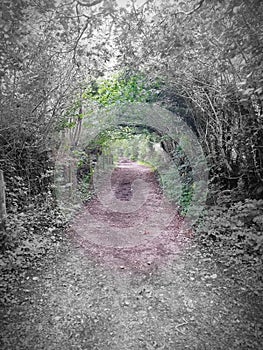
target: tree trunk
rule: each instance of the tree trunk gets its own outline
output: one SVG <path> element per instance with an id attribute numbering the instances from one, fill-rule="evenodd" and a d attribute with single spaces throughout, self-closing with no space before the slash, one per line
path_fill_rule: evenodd
<path id="1" fill-rule="evenodd" d="M 7 213 L 6 212 L 6 206 L 5 189 L 5 185 L 3 172 L 4 171 L 0 170 L 0 229 L 4 229 L 5 227 Z"/>

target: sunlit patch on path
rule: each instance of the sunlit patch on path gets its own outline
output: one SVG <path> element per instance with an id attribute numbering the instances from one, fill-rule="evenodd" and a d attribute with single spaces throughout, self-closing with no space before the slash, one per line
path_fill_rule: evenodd
<path id="1" fill-rule="evenodd" d="M 110 266 L 122 269 L 147 269 L 166 262 L 167 260 L 174 259 L 190 241 L 191 231 L 186 225 L 178 213 L 177 208 L 166 200 L 163 195 L 153 171 L 147 167 L 132 162 L 120 163 L 111 175 L 111 191 L 120 204 L 121 211 L 114 210 L 103 202 L 103 198 L 96 197 L 90 201 L 74 219 L 70 227 L 69 232 L 86 254 L 97 261 Z M 142 191 L 146 190 L 144 199 L 137 208 L 138 201 L 134 201 L 134 211 L 132 205 L 133 197 L 136 197 L 136 183 L 139 179 L 144 182 L 146 186 L 137 191 L 137 196 L 143 195 Z M 126 205 L 130 205 L 129 210 L 125 211 Z"/>

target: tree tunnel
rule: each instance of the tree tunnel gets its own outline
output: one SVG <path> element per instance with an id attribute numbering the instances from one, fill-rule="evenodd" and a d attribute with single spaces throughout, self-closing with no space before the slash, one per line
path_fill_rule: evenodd
<path id="1" fill-rule="evenodd" d="M 110 139 L 128 139 L 128 143 L 134 138 L 148 136 L 149 144 L 159 146 L 159 153 L 163 153 L 163 157 L 153 164 L 149 154 L 146 162 L 155 169 L 161 180 L 167 183 L 170 175 L 174 173 L 174 177 L 168 184 L 174 192 L 175 198 L 182 197 L 183 192 L 187 193 L 186 197 L 188 202 L 186 216 L 191 222 L 195 222 L 205 202 L 207 187 L 208 171 L 205 157 L 196 136 L 189 126 L 177 115 L 157 105 L 141 103 L 127 103 L 121 105 L 103 109 L 83 120 L 78 145 L 72 148 L 70 144 L 71 140 L 66 138 L 67 143 L 63 145 L 57 161 L 58 195 L 58 201 L 75 203 L 78 209 L 81 202 L 78 191 L 79 183 L 86 179 L 86 186 L 98 169 L 97 165 L 107 159 L 110 166 L 114 163 L 107 153 Z M 65 164 L 69 164 L 67 179 L 62 179 L 61 173 L 63 168 L 65 173 Z M 158 152 L 153 149 L 153 158 Z M 136 157 L 132 160 L 143 160 Z"/>

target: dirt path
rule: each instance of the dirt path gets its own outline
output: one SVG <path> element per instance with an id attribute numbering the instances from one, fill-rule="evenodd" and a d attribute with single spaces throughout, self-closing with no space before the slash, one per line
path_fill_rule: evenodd
<path id="1" fill-rule="evenodd" d="M 177 213 L 176 207 L 170 204 L 162 194 L 154 174 L 149 168 L 133 162 L 122 162 L 113 172 L 109 172 L 109 182 L 107 187 L 107 179 L 101 174 L 102 181 L 106 186 L 99 184 L 99 195 L 89 203 L 75 218 L 72 223 L 70 232 L 74 238 L 86 251 L 88 255 L 112 268 L 119 267 L 136 270 L 141 269 L 145 270 L 148 266 L 158 266 L 178 254 L 190 241 L 191 231 Z"/>
<path id="2" fill-rule="evenodd" d="M 175 209 L 164 201 L 153 174 L 146 168 L 127 164 L 118 168 L 112 175 L 111 179 L 114 196 L 107 201 L 106 205 L 96 198 L 76 216 L 66 238 L 58 251 L 54 251 L 43 263 L 30 271 L 26 271 L 13 286 L 13 298 L 2 311 L 2 340 L 1 349 L 6 350 L 20 349 L 49 350 L 151 350 L 155 349 L 164 350 L 202 349 L 207 350 L 262 349 L 262 298 L 242 284 L 242 276 L 232 275 L 221 269 L 192 243 L 190 235 Z M 132 186 L 137 178 L 149 183 L 144 186 L 145 194 L 137 181 L 139 191 Z M 106 206 L 111 203 L 116 205 L 116 209 L 123 208 L 122 212 L 113 212 Z M 134 196 L 136 199 L 127 213 L 124 203 L 131 203 Z M 159 218 L 165 213 L 166 226 Z M 130 210 L 138 205 L 140 205 L 140 211 Z"/>

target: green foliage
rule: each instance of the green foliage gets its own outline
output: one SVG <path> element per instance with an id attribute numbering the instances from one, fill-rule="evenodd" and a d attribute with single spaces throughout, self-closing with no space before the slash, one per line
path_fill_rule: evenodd
<path id="1" fill-rule="evenodd" d="M 82 177 L 81 181 L 79 181 L 78 188 L 77 190 L 79 194 L 80 200 L 84 203 L 88 202 L 93 196 L 92 180 L 93 172 L 94 174 L 94 169 L 92 169 L 89 174 L 86 175 Z"/>
<path id="2" fill-rule="evenodd" d="M 181 208 L 181 214 L 183 215 L 187 213 L 187 210 L 192 201 L 194 189 L 193 190 L 193 186 L 184 184 L 182 187 L 182 193 L 180 199 L 179 204 Z"/>
<path id="3" fill-rule="evenodd" d="M 126 134 L 120 134 L 120 138 L 111 138 L 107 144 L 107 149 L 110 154 L 116 159 L 123 157 L 125 157 L 135 161 L 147 162 L 156 167 L 161 156 L 153 150 L 153 145 L 158 142 L 158 137 L 150 134 L 150 133 L 147 129 L 141 130 L 137 130 L 133 128 L 129 128 L 129 132 Z"/>
<path id="4" fill-rule="evenodd" d="M 161 176 L 161 186 L 163 189 L 164 193 L 169 200 L 174 203 L 178 204 L 180 200 L 182 190 L 182 186 L 180 181 L 180 177 L 178 173 L 177 167 L 174 165 L 169 168 L 169 170 L 165 172 L 166 173 Z"/>
<path id="5" fill-rule="evenodd" d="M 118 127 L 113 129 L 109 129 L 105 130 L 99 134 L 93 143 L 100 146 L 105 148 L 109 147 L 110 144 L 118 140 L 127 140 L 131 139 L 136 135 L 136 131 L 133 127 L 125 126 L 120 126 Z"/>
<path id="6" fill-rule="evenodd" d="M 194 190 L 193 186 L 189 183 L 185 183 L 179 172 L 177 165 L 173 164 L 175 165 L 170 166 L 168 170 L 163 174 L 161 174 L 160 179 L 160 183 L 164 193 L 167 198 L 173 203 L 179 206 L 179 208 L 181 215 L 185 215 L 192 200 Z"/>
<path id="7" fill-rule="evenodd" d="M 131 102 L 152 102 L 156 100 L 158 96 L 159 91 L 160 83 L 156 82 L 153 83 L 149 82 L 145 76 L 141 74 L 138 74 L 126 77 L 122 74 L 111 77 L 112 78 L 107 79 L 101 79 L 94 82 L 88 86 L 82 96 L 86 100 L 91 100 L 96 102 L 99 106 L 106 107 L 112 106 L 116 104 Z"/>

